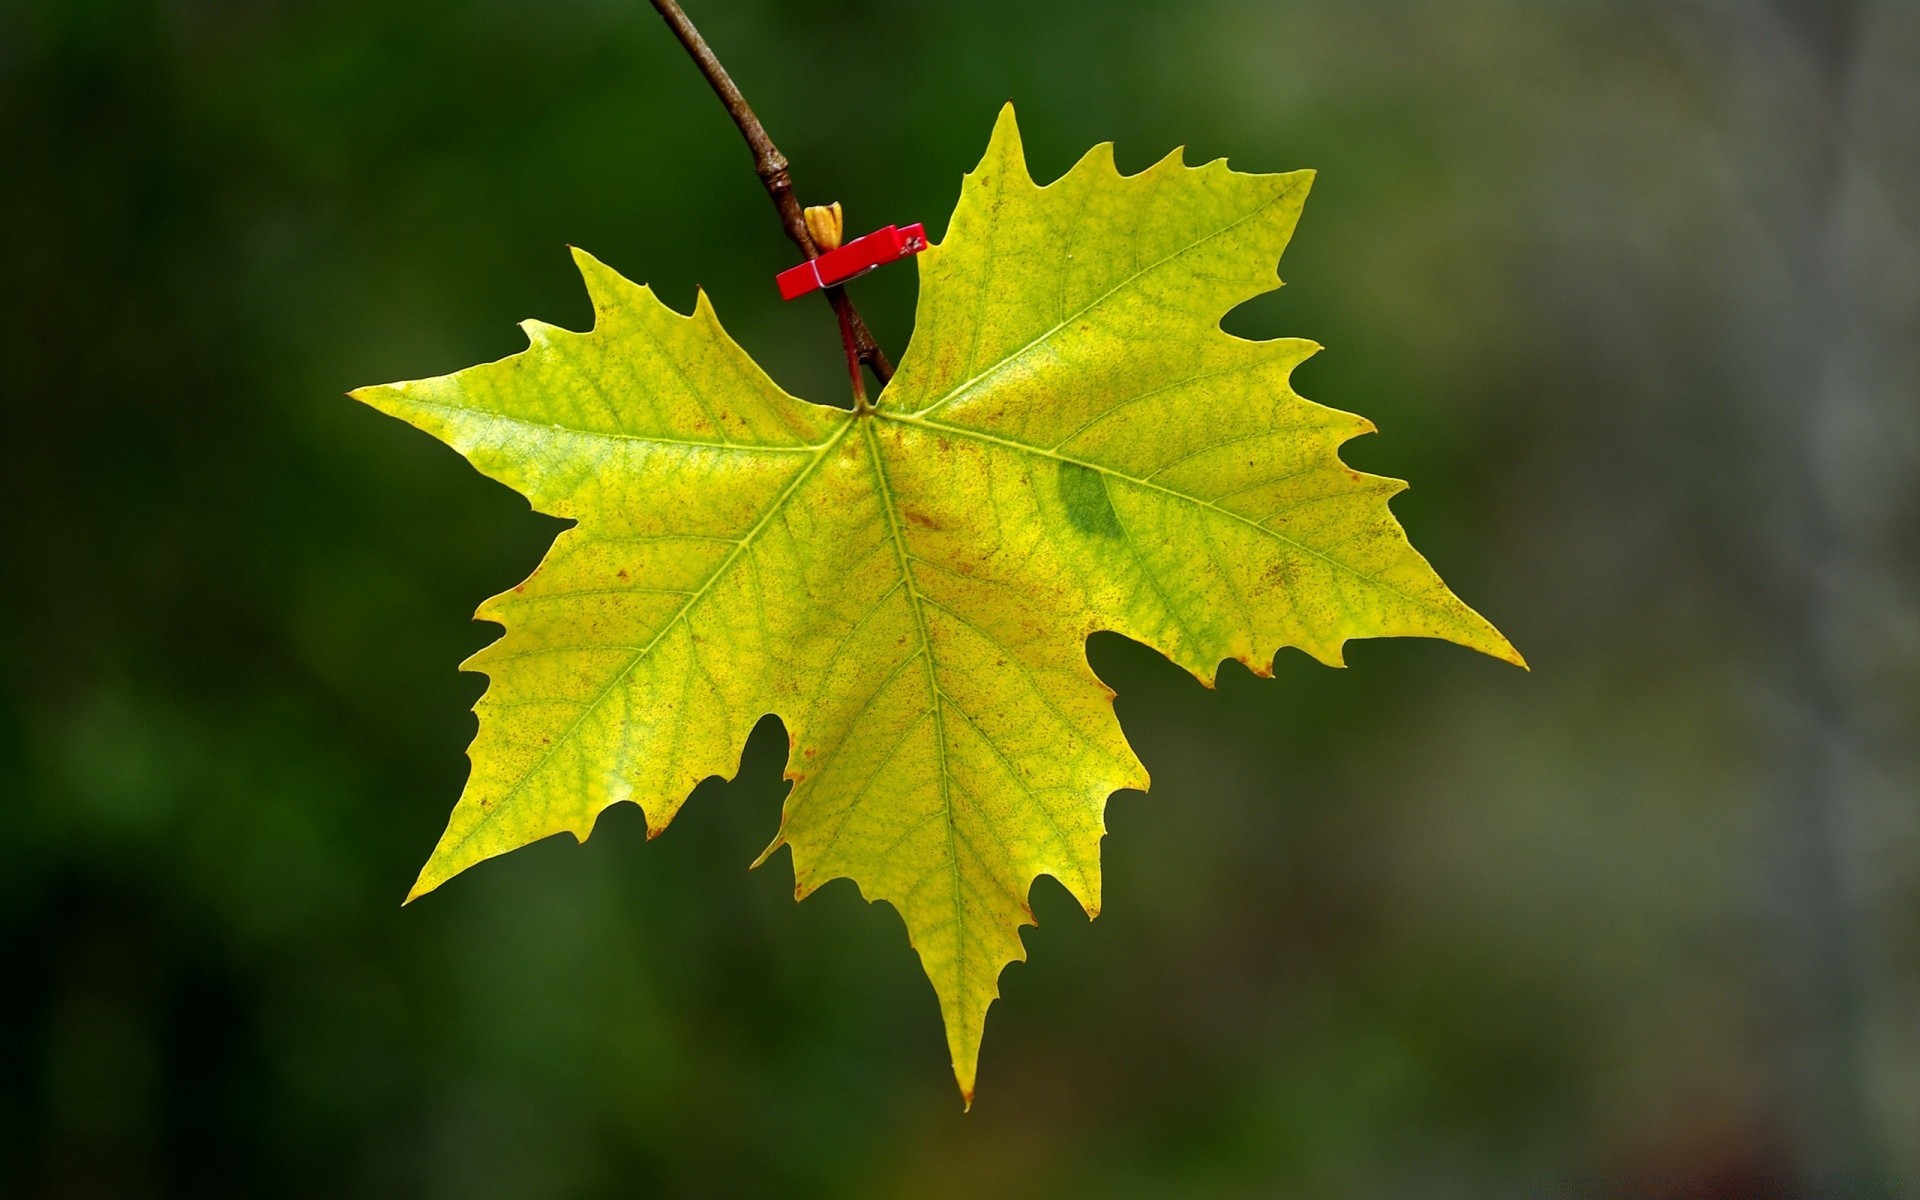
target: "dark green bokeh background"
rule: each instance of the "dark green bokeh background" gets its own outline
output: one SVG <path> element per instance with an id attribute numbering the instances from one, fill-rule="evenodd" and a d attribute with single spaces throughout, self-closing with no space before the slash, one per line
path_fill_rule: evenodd
<path id="1" fill-rule="evenodd" d="M 440 373 L 517 350 L 523 316 L 583 327 L 589 307 L 563 246 L 578 243 L 683 309 L 703 284 L 732 333 L 790 390 L 831 400 L 844 388 L 827 307 L 778 303 L 770 276 L 793 259 L 725 114 L 642 0 L 0 3 L 0 1194 L 30 1196 L 1355 1196 L 1920 1194 L 1920 761 L 1920 5 L 1857 3 L 694 2 L 690 7 L 792 160 L 804 199 L 844 201 L 854 227 L 945 218 L 1002 100 L 1014 98 L 1041 179 L 1106 138 L 1135 170 L 1179 144 L 1250 170 L 1321 169 L 1278 292 L 1230 317 L 1234 332 L 1321 340 L 1300 389 L 1379 423 L 1348 460 L 1415 481 L 1395 509 L 1446 578 L 1529 654 L 1531 676 L 1440 643 L 1357 644 L 1343 673 L 1285 654 L 1271 683 L 1232 667 L 1210 693 L 1145 649 L 1103 636 L 1091 648 L 1156 788 L 1111 802 L 1105 914 L 1090 926 L 1051 881 L 989 1026 L 975 1112 L 960 1113 L 931 996 L 894 915 L 840 883 L 796 907 L 786 857 L 747 873 L 778 817 L 780 734 L 763 724 L 734 784 L 706 783 L 667 835 L 649 845 L 637 809 L 613 809 L 584 848 L 561 838 L 486 865 L 404 911 L 398 904 L 460 789 L 479 678 L 453 668 L 495 633 L 467 614 L 529 571 L 557 526 L 420 434 L 344 399 L 349 386 Z M 885 346 L 909 337 L 915 272 L 900 266 L 854 289 Z"/>

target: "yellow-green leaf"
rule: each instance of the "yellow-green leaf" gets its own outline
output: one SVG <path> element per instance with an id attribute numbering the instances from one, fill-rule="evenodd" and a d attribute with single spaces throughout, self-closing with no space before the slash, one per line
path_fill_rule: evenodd
<path id="1" fill-rule="evenodd" d="M 985 1014 L 1005 964 L 1021 958 L 1031 882 L 1048 873 L 1097 914 L 1104 804 L 1114 790 L 1148 786 L 1084 652 L 1090 633 L 1112 629 L 1158 649 L 1208 683 L 1228 657 L 1265 674 L 1281 645 L 1338 665 L 1347 638 L 1408 635 L 1444 638 L 1519 663 L 1507 640 L 1451 594 L 1405 538 L 1386 502 L 1403 484 L 1349 470 L 1336 449 L 1370 424 L 1296 396 L 1287 380 L 1312 343 L 1240 340 L 1219 330 L 1225 312 L 1280 283 L 1273 269 L 1295 225 L 1311 174 L 1255 175 L 1168 159 L 1133 177 L 1119 175 L 1104 144 L 1050 186 L 1032 183 L 1010 106 L 964 188 L 944 241 L 920 255 L 921 293 L 913 341 L 871 416 L 804 402 L 781 391 L 721 329 L 704 294 L 687 317 L 578 251 L 597 319 L 584 335 L 530 322 L 525 353 L 440 378 L 361 390 L 354 395 L 439 437 L 545 512 L 575 520 L 528 581 L 479 609 L 507 633 L 466 664 L 488 675 L 468 786 L 412 893 L 419 896 L 475 862 L 564 830 L 584 839 L 605 807 L 631 799 L 658 833 L 701 779 L 732 773 L 754 722 L 776 713 L 789 731 L 791 792 L 769 851 L 790 846 L 799 896 L 841 876 L 899 911 L 939 999 L 957 1082 L 970 1103 Z"/>

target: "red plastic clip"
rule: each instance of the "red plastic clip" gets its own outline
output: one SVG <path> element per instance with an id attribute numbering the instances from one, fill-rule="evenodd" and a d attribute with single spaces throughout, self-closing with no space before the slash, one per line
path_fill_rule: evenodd
<path id="1" fill-rule="evenodd" d="M 791 300 L 814 290 L 843 283 L 878 267 L 925 250 L 927 244 L 922 224 L 916 223 L 903 227 L 889 226 L 846 243 L 838 248 L 778 274 L 776 280 L 783 299 Z"/>

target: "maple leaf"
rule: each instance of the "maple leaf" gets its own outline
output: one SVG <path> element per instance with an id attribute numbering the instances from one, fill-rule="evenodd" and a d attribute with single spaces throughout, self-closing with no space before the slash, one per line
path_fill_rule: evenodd
<path id="1" fill-rule="evenodd" d="M 606 806 L 633 800 L 657 835 L 703 778 L 734 773 L 748 732 L 765 713 L 778 714 L 789 734 L 789 793 L 771 852 L 791 847 L 798 897 L 839 876 L 898 910 L 939 998 L 956 1080 L 970 1104 L 983 1023 L 1005 964 L 1021 959 L 1031 883 L 1048 873 L 1097 915 L 1104 805 L 1112 792 L 1149 784 L 1084 653 L 1089 634 L 1111 629 L 1159 650 L 1209 684 L 1226 658 L 1266 675 L 1281 645 L 1338 666 L 1346 639 L 1409 634 L 1447 639 L 1520 664 L 1508 641 L 1451 593 L 1406 539 L 1386 503 L 1404 485 L 1347 468 L 1336 450 L 1371 424 L 1295 395 L 1288 374 L 1318 347 L 1298 339 L 1247 341 L 1219 329 L 1228 310 L 1280 284 L 1274 268 L 1298 218 L 1312 173 L 1250 174 L 1169 158 L 1123 177 L 1103 144 L 1046 188 L 1030 180 L 1010 105 L 963 189 L 945 239 L 920 256 L 921 289 L 912 344 L 870 416 L 805 402 L 782 392 L 722 330 L 704 293 L 687 317 L 577 250 L 596 316 L 588 334 L 527 322 L 530 349 L 487 366 L 353 394 L 441 439 L 545 513 L 573 520 L 531 578 L 478 610 L 507 633 L 464 665 L 488 674 L 468 785 L 409 900 L 479 861 L 564 830 L 583 840 Z"/>

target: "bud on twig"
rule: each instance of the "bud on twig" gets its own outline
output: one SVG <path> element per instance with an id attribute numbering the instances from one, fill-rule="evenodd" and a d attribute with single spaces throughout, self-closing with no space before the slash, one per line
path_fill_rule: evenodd
<path id="1" fill-rule="evenodd" d="M 843 231 L 843 221 L 841 205 L 837 201 L 828 206 L 810 206 L 804 209 L 804 219 L 809 233 L 817 248 L 823 252 L 837 249 L 842 245 Z"/>

